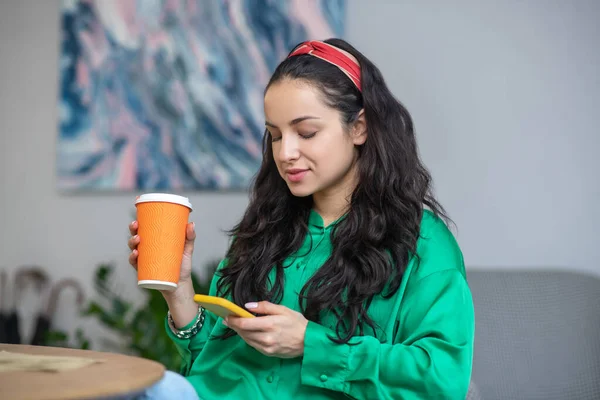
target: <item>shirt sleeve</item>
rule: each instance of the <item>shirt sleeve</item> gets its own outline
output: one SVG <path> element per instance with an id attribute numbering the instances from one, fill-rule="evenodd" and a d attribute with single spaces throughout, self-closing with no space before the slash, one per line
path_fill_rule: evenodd
<path id="1" fill-rule="evenodd" d="M 400 323 L 402 331 L 407 333 L 401 341 L 393 344 L 383 344 L 373 336 L 360 336 L 352 338 L 348 344 L 338 344 L 330 340 L 328 336 L 336 336 L 334 331 L 316 323 L 308 322 L 305 338 L 305 349 L 302 364 L 301 380 L 303 384 L 342 392 L 355 399 L 415 399 L 419 398 L 436 399 L 464 399 L 467 393 L 471 375 L 474 334 L 474 313 L 471 294 L 464 276 L 458 269 L 436 271 L 413 284 L 405 294 L 402 307 L 405 311 Z"/>
<path id="2" fill-rule="evenodd" d="M 182 356 L 182 361 L 180 369 L 180 374 L 184 376 L 188 376 L 194 361 L 198 356 L 204 347 L 215 325 L 217 318 L 213 313 L 205 311 L 205 318 L 201 329 L 192 337 L 188 339 L 181 339 L 174 335 L 169 327 L 167 318 L 165 318 L 164 324 L 167 334 L 173 342 L 178 352 Z M 209 295 L 216 296 L 218 275 L 215 273 L 212 279 L 209 291 Z M 179 329 L 183 330 L 191 328 L 195 320 L 193 320 L 187 325 Z M 217 268 L 217 271 L 223 267 L 225 261 L 222 261 Z"/>

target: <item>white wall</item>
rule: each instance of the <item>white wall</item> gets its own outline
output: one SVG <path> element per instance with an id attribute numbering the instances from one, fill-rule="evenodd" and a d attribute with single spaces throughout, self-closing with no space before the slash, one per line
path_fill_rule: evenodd
<path id="1" fill-rule="evenodd" d="M 556 266 L 600 274 L 600 161 L 594 157 L 600 148 L 600 88 L 599 3 L 592 0 L 572 2 L 545 1 L 511 2 L 474 2 L 371 1 L 351 0 L 349 6 L 348 39 L 379 65 L 395 94 L 405 103 L 415 120 L 423 156 L 433 173 L 439 197 L 459 227 L 457 235 L 469 267 L 527 267 Z M 20 1 L 0 1 L 0 237 L 0 269 L 36 263 L 47 268 L 56 279 L 71 275 L 85 282 L 89 290 L 91 272 L 99 262 L 114 261 L 121 268 L 124 289 L 136 296 L 135 279 L 127 264 L 126 229 L 132 214 L 134 193 L 103 195 L 61 195 L 55 189 L 55 169 L 58 27 L 58 0 Z M 188 194 L 196 208 L 193 215 L 199 234 L 195 265 L 223 254 L 228 240 L 221 230 L 231 227 L 240 217 L 248 199 L 245 194 Z M 56 319 L 61 326 L 73 323 L 67 310 Z M 31 315 L 34 298 L 29 298 L 26 318 Z"/>
<path id="2" fill-rule="evenodd" d="M 133 204 L 136 193 L 93 195 L 62 195 L 56 190 L 55 161 L 57 134 L 57 62 L 59 37 L 58 0 L 0 1 L 0 156 L 1 164 L 0 187 L 0 269 L 11 269 L 24 264 L 37 264 L 46 268 L 54 279 L 73 276 L 81 281 L 93 296 L 91 280 L 93 270 L 100 262 L 113 262 L 120 268 L 122 291 L 130 292 L 133 300 L 138 298 L 135 273 L 127 263 L 129 251 L 127 247 L 128 227 L 135 210 Z M 195 253 L 195 264 L 199 267 L 209 260 L 223 255 L 229 238 L 221 230 L 229 229 L 241 216 L 247 203 L 247 194 L 208 194 L 188 193 L 194 208 L 192 219 L 196 224 L 198 238 Z M 24 335 L 29 336 L 32 328 L 31 320 L 38 301 L 32 293 L 23 297 L 26 304 L 22 309 Z M 60 304 L 62 313 L 55 318 L 59 325 L 71 326 L 74 294 L 65 292 Z"/>
<path id="3" fill-rule="evenodd" d="M 517 1 L 381 1 L 369 2 L 357 0 L 350 3 L 349 39 L 380 66 L 390 86 L 414 117 L 423 156 L 433 173 L 439 197 L 458 226 L 458 237 L 469 266 L 494 267 L 528 267 L 551 266 L 582 270 L 600 275 L 600 162 L 597 157 L 600 147 L 600 27 L 600 2 L 594 0 L 569 2 L 539 0 Z"/>

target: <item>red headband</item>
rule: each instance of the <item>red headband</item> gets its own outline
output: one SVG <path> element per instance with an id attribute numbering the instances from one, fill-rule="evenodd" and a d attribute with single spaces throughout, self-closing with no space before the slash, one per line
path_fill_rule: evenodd
<path id="1" fill-rule="evenodd" d="M 361 91 L 360 70 L 360 65 L 340 49 L 321 41 L 307 41 L 298 46 L 287 58 L 304 54 L 309 54 L 328 62 L 336 66 L 353 81 L 357 88 Z"/>

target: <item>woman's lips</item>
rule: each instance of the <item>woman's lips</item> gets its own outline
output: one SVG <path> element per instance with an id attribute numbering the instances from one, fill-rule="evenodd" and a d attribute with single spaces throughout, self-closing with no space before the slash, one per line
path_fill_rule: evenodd
<path id="1" fill-rule="evenodd" d="M 309 170 L 307 169 L 288 169 L 290 170 L 286 170 L 286 175 L 289 181 L 296 183 L 302 181 L 304 177 L 305 177 Z"/>

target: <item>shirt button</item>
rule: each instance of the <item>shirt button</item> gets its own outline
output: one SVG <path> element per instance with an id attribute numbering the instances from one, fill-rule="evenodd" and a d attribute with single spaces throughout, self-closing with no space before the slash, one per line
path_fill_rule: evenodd
<path id="1" fill-rule="evenodd" d="M 328 376 L 324 374 L 320 376 L 320 380 L 323 382 L 326 382 L 328 380 Z"/>
<path id="2" fill-rule="evenodd" d="M 266 378 L 268 383 L 272 383 L 274 379 L 273 376 L 269 376 Z"/>

